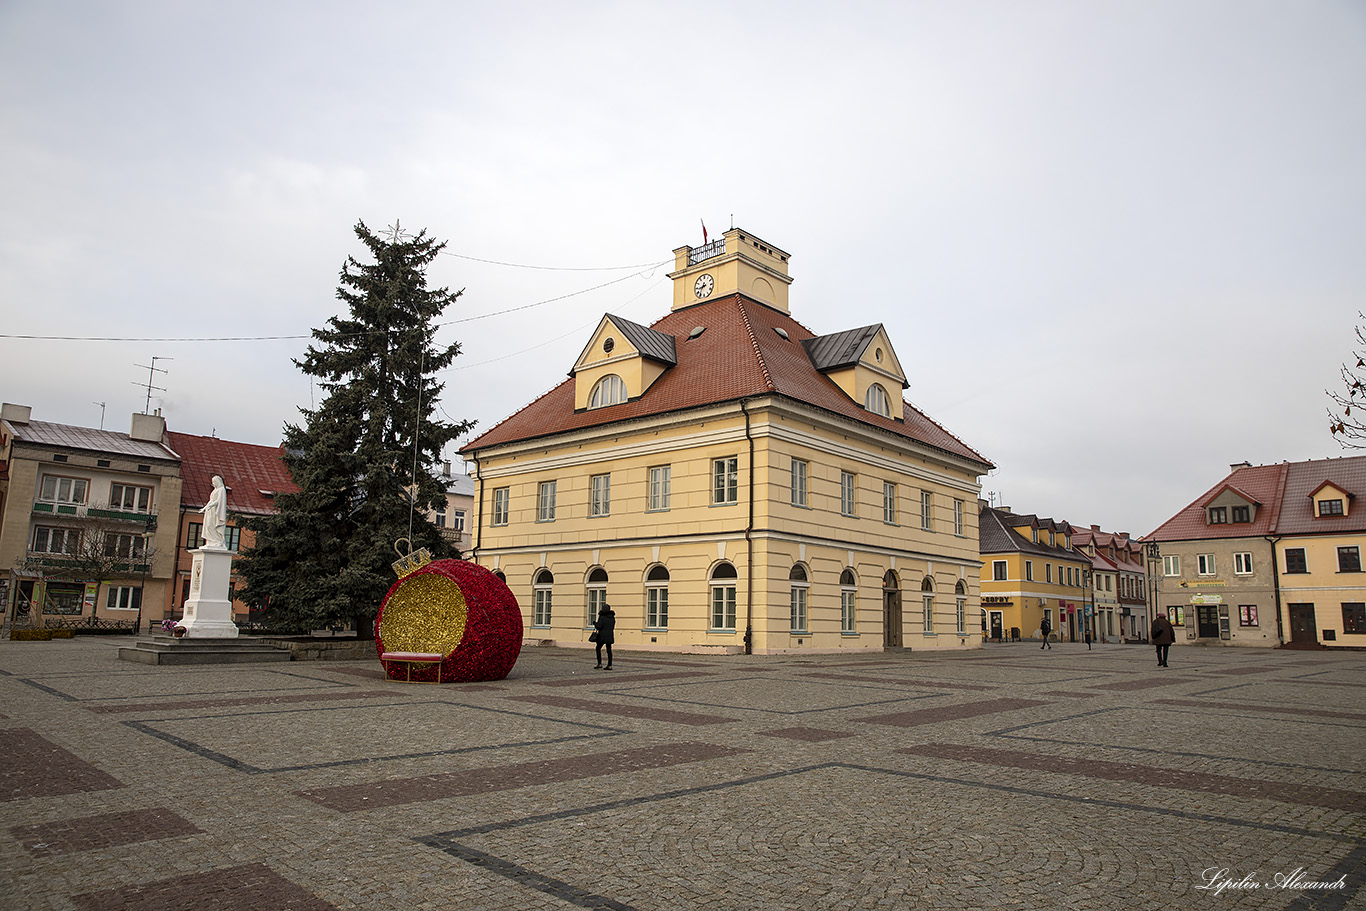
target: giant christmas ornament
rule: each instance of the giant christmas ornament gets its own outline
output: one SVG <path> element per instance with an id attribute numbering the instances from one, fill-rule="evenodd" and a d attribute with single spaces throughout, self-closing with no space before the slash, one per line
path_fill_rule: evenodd
<path id="1" fill-rule="evenodd" d="M 418 682 L 466 682 L 499 680 L 507 677 L 519 654 L 524 630 L 520 607 L 507 585 L 487 569 L 464 560 L 444 559 L 432 562 L 424 550 L 400 559 L 394 566 L 400 577 L 385 596 L 374 625 L 377 651 L 390 679 Z M 412 659 L 423 654 L 431 657 L 425 661 Z"/>

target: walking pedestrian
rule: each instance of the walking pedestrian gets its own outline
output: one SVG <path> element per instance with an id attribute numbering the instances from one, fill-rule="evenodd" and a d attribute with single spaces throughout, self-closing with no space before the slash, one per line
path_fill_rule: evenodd
<path id="1" fill-rule="evenodd" d="M 1159 613 L 1152 623 L 1151 634 L 1151 640 L 1156 648 L 1158 667 L 1168 667 L 1168 650 L 1175 640 L 1174 628 L 1168 618 L 1163 614 Z"/>
<path id="2" fill-rule="evenodd" d="M 1088 626 L 1085 633 L 1085 641 L 1089 650 L 1092 650 L 1092 643 L 1093 639 L 1091 630 Z"/>
<path id="3" fill-rule="evenodd" d="M 596 648 L 597 664 L 594 669 L 612 670 L 612 646 L 614 642 L 615 613 L 605 601 L 600 609 L 600 613 L 594 624 L 596 635 Z M 605 645 L 607 653 L 607 663 L 605 667 L 602 662 L 602 652 Z"/>
<path id="4" fill-rule="evenodd" d="M 1051 644 L 1049 640 L 1049 636 L 1052 628 L 1049 619 L 1046 617 L 1042 620 L 1040 629 L 1043 640 L 1043 644 L 1041 646 L 1041 650 L 1045 648 L 1051 649 Z"/>

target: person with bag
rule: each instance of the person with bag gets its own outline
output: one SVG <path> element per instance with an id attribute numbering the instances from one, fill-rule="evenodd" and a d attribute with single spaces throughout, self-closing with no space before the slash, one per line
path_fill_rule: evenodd
<path id="1" fill-rule="evenodd" d="M 614 641 L 615 613 L 605 601 L 600 609 L 600 613 L 594 624 L 595 631 L 589 638 L 596 643 L 597 662 L 595 669 L 611 670 L 612 666 L 612 645 Z M 602 652 L 605 645 L 607 652 L 607 663 L 605 667 L 602 662 Z"/>
<path id="2" fill-rule="evenodd" d="M 1168 650 L 1175 640 L 1174 628 L 1168 618 L 1163 614 L 1159 613 L 1152 623 L 1151 634 L 1151 641 L 1156 648 L 1158 663 L 1159 667 L 1168 667 Z"/>
<path id="3" fill-rule="evenodd" d="M 1043 642 L 1041 649 L 1046 648 L 1051 649 L 1051 644 L 1049 641 L 1049 637 L 1052 628 L 1049 620 L 1046 616 L 1041 622 L 1040 631 L 1042 636 Z"/>

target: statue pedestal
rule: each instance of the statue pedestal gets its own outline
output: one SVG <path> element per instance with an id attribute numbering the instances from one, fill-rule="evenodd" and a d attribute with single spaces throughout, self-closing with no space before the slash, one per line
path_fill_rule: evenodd
<path id="1" fill-rule="evenodd" d="M 233 552 L 225 548 L 206 547 L 194 550 L 189 597 L 184 605 L 183 620 L 177 625 L 185 627 L 185 638 L 235 638 L 240 634 L 233 620 L 233 607 L 228 593 Z"/>

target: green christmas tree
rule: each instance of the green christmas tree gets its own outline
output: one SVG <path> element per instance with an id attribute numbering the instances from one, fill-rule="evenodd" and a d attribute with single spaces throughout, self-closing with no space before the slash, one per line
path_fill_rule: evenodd
<path id="1" fill-rule="evenodd" d="M 303 424 L 284 426 L 285 460 L 300 491 L 276 496 L 278 513 L 248 521 L 257 538 L 237 563 L 242 599 L 263 609 L 270 629 L 290 633 L 354 624 L 359 636 L 372 637 L 374 616 L 394 579 L 395 541 L 408 537 L 413 549 L 428 547 L 435 557 L 459 556 L 426 518 L 426 507 L 445 502 L 445 489 L 433 470 L 445 446 L 473 428 L 473 421 L 443 422 L 434 413 L 444 385 L 434 378 L 460 353 L 458 342 L 438 349 L 434 339 L 438 318 L 463 292 L 427 288 L 426 269 L 445 246 L 428 237 L 425 230 L 409 238 L 397 226 L 381 238 L 359 221 L 354 230 L 374 261 L 363 263 L 348 255 L 336 294 L 350 311 L 312 332 L 315 342 L 295 365 L 316 379 L 325 396 L 315 409 L 301 409 Z"/>

